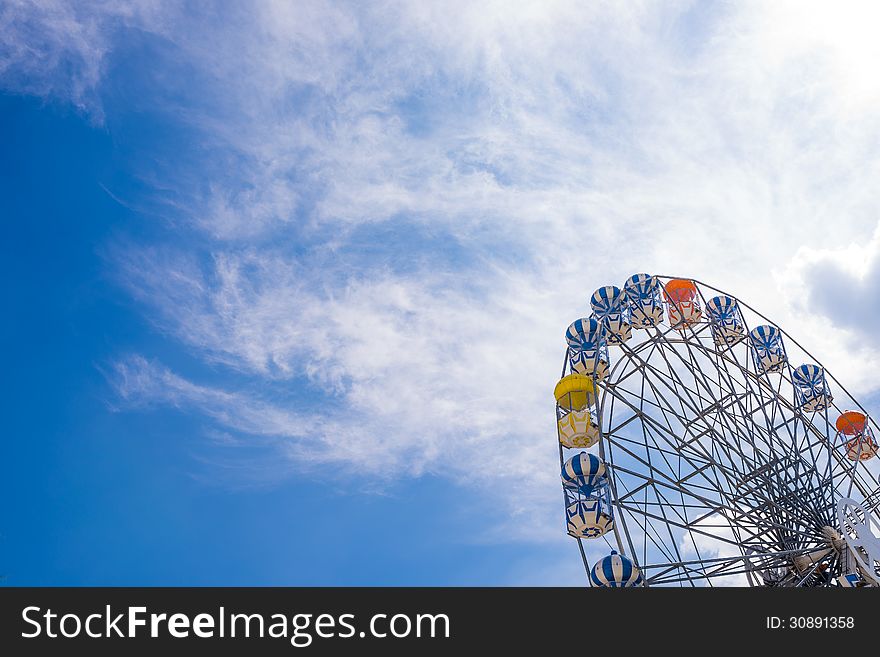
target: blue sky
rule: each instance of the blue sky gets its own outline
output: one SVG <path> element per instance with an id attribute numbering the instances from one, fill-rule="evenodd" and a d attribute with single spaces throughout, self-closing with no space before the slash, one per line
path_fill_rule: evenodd
<path id="1" fill-rule="evenodd" d="M 0 8 L 0 205 L 4 299 L 4 430 L 0 570 L 14 584 L 583 584 L 575 547 L 564 534 L 550 392 L 560 369 L 565 326 L 585 313 L 592 290 L 640 271 L 695 277 L 732 292 L 781 323 L 869 406 L 877 392 L 876 286 L 880 97 L 871 4 L 735 3 L 520 3 L 461 3 L 208 3 L 189 10 L 166 2 L 15 2 Z"/>
<path id="2" fill-rule="evenodd" d="M 11 377 L 3 377 L 7 428 L 4 452 L 10 467 L 3 481 L 5 505 L 3 535 L 4 572 L 9 584 L 386 584 L 491 582 L 510 576 L 530 558 L 539 559 L 540 550 L 521 546 L 473 543 L 484 523 L 469 497 L 439 478 L 427 476 L 401 485 L 384 481 L 380 491 L 364 492 L 367 482 L 333 471 L 300 478 L 266 462 L 268 446 L 236 446 L 232 455 L 206 437 L 202 420 L 166 407 L 139 409 L 121 408 L 103 373 L 119 355 L 143 349 L 165 362 L 219 381 L 225 377 L 201 366 L 173 341 L 155 329 L 108 272 L 105 250 L 119 236 L 157 239 L 155 226 L 111 198 L 101 186 L 118 174 L 112 139 L 69 110 L 30 98 L 7 96 L 2 99 L 3 132 L 2 189 L 3 206 L 16 221 L 4 222 L 7 239 L 3 240 L 4 291 L 14 310 L 4 327 L 4 351 Z M 249 473 L 228 478 L 226 470 L 240 467 Z"/>

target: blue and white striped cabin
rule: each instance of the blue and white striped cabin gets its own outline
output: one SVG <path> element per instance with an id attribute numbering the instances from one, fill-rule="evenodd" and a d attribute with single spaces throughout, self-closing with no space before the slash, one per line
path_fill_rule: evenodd
<path id="1" fill-rule="evenodd" d="M 792 370 L 792 379 L 797 395 L 798 404 L 805 412 L 815 412 L 825 410 L 833 402 L 833 397 L 827 385 L 823 368 L 813 364 L 804 364 Z"/>
<path id="2" fill-rule="evenodd" d="M 661 288 L 659 280 L 654 276 L 640 272 L 630 277 L 624 284 L 624 291 L 630 311 L 630 320 L 634 328 L 643 328 L 655 326 L 663 320 L 663 305 L 661 297 Z"/>
<path id="3" fill-rule="evenodd" d="M 745 327 L 737 301 L 728 295 L 721 295 L 712 298 L 705 304 L 711 323 L 714 341 L 719 346 L 736 344 L 745 337 Z"/>
<path id="4" fill-rule="evenodd" d="M 598 561 L 590 573 L 591 584 L 596 587 L 637 587 L 643 585 L 643 580 L 639 568 L 635 566 L 631 560 L 613 550 L 611 554 Z"/>
<path id="5" fill-rule="evenodd" d="M 594 538 L 602 535 L 613 526 L 613 519 L 608 481 L 604 462 L 595 455 L 582 451 L 568 459 L 562 467 L 561 478 L 567 501 L 566 514 L 568 534 L 580 538 Z"/>
<path id="6" fill-rule="evenodd" d="M 622 344 L 629 340 L 632 334 L 632 327 L 630 321 L 630 312 L 626 296 L 621 289 L 615 286 L 604 286 L 593 293 L 590 303 L 593 314 L 602 324 L 605 329 L 606 337 L 609 344 Z"/>
<path id="7" fill-rule="evenodd" d="M 783 370 L 787 362 L 787 358 L 780 330 L 774 326 L 766 325 L 761 325 L 750 331 L 749 336 L 752 347 L 752 352 L 757 371 L 765 373 L 775 373 Z"/>
<path id="8" fill-rule="evenodd" d="M 569 346 L 568 353 L 569 361 L 572 372 L 596 377 L 596 381 L 602 381 L 608 373 L 610 362 L 604 327 L 599 320 L 594 317 L 577 319 L 568 328 L 566 332 L 566 340 Z"/>

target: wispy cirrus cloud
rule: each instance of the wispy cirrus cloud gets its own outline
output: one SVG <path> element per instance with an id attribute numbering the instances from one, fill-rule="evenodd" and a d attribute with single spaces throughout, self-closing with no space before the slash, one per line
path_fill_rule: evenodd
<path id="1" fill-rule="evenodd" d="M 176 12 L 172 5 L 161 0 L 134 0 L 123 2 L 112 0 L 89 0 L 72 4 L 61 0 L 11 0 L 0 7 L 0 89 L 52 98 L 72 104 L 99 122 L 103 120 L 103 109 L 99 90 L 106 69 L 107 59 L 118 45 L 120 32 L 130 28 L 161 32 L 164 24 L 174 23 Z"/>

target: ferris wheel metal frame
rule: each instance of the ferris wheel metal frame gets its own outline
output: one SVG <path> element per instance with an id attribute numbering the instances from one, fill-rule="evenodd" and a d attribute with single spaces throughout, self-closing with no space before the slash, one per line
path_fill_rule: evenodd
<path id="1" fill-rule="evenodd" d="M 839 585 L 840 577 L 861 572 L 860 584 L 880 584 L 880 570 L 869 571 L 873 557 L 861 547 L 857 530 L 866 531 L 880 504 L 877 461 L 849 460 L 829 415 L 841 409 L 831 396 L 820 411 L 806 412 L 793 382 L 794 368 L 786 352 L 784 368 L 772 375 L 758 368 L 749 343 L 750 327 L 744 312 L 778 329 L 782 340 L 818 366 L 825 381 L 865 417 L 865 426 L 880 436 L 880 427 L 836 378 L 787 332 L 740 299 L 700 281 L 655 274 L 658 283 L 685 280 L 694 284 L 703 309 L 709 308 L 705 291 L 733 299 L 738 305 L 745 335 L 730 343 L 717 340 L 712 320 L 705 316 L 692 322 L 669 323 L 670 312 L 684 313 L 675 300 L 665 298 L 661 324 L 632 328 L 647 334 L 615 345 L 620 353 L 601 377 L 592 371 L 598 455 L 607 471 L 607 487 L 599 494 L 614 518 L 600 538 L 636 566 L 646 586 L 739 584 L 781 586 Z M 597 538 L 575 537 L 589 579 L 591 570 L 585 543 Z M 567 348 L 561 376 L 572 370 L 572 347 Z M 569 448 L 558 445 L 563 476 Z M 847 508 L 848 525 L 840 514 L 840 500 L 853 501 Z M 563 487 L 567 510 L 578 495 Z"/>

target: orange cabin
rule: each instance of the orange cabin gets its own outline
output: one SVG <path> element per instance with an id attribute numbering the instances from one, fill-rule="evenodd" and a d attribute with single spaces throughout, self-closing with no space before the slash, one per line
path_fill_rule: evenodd
<path id="1" fill-rule="evenodd" d="M 671 279 L 664 287 L 664 295 L 668 303 L 669 323 L 679 331 L 701 320 L 701 315 L 697 287 L 693 281 L 685 279 Z"/>
<path id="2" fill-rule="evenodd" d="M 836 427 L 839 432 L 850 436 L 863 433 L 865 428 L 866 421 L 866 417 L 863 413 L 855 411 L 846 411 L 840 415 L 836 421 Z"/>
<path id="3" fill-rule="evenodd" d="M 693 301 L 697 296 L 697 290 L 696 286 L 692 281 L 684 279 L 672 279 L 665 284 L 664 289 L 664 295 L 668 301 L 680 303 L 685 303 Z"/>
<path id="4" fill-rule="evenodd" d="M 847 458 L 853 461 L 864 461 L 872 458 L 878 454 L 878 445 L 874 439 L 872 430 L 867 424 L 867 418 L 863 413 L 856 411 L 845 411 L 838 418 L 835 424 L 839 433 L 846 437 L 845 446 Z"/>

